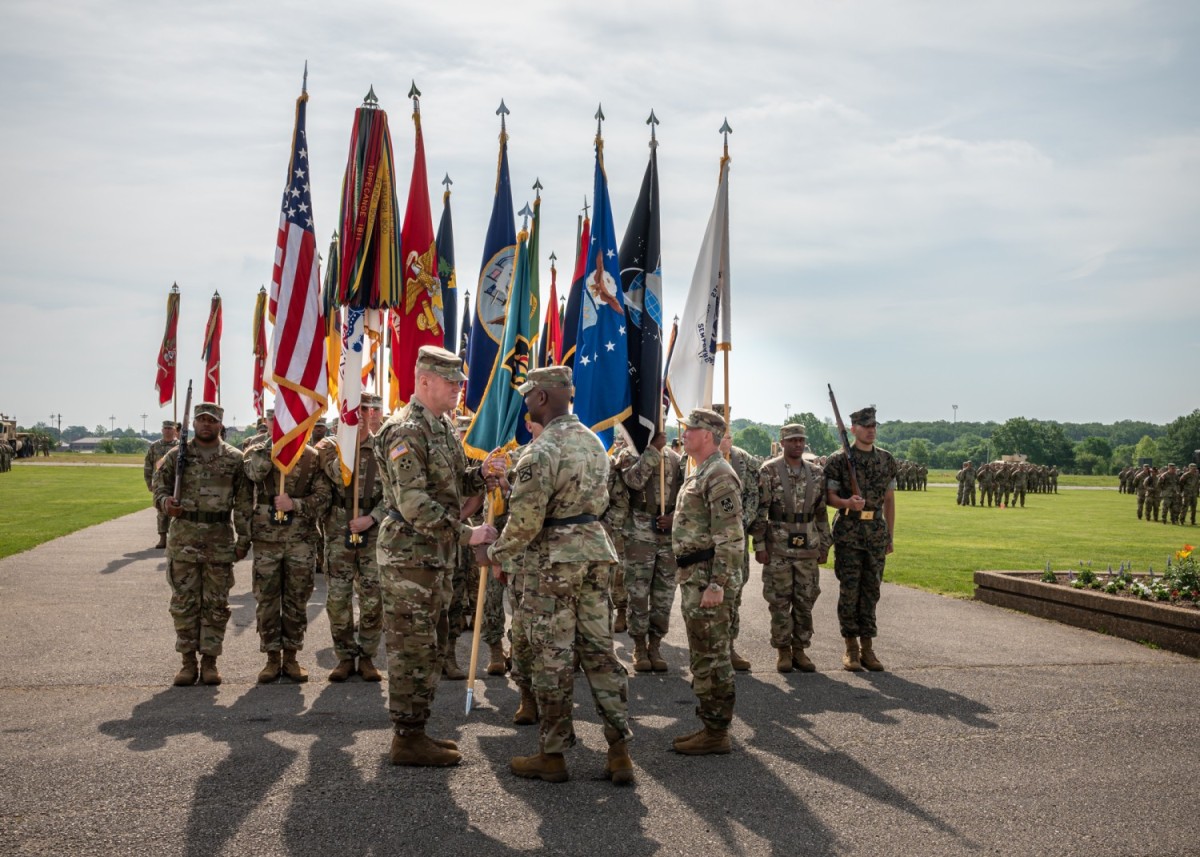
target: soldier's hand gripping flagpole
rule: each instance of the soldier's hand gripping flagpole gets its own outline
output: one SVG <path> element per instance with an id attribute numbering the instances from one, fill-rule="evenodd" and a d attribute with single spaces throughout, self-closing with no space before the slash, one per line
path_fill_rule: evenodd
<path id="1" fill-rule="evenodd" d="M 473 707 L 474 690 L 486 595 L 487 580 L 492 568 L 486 564 L 479 564 L 479 579 L 472 634 L 471 652 L 467 682 L 464 714 L 469 715 Z M 495 520 L 495 512 L 499 499 L 499 487 L 488 492 L 486 522 L 489 527 L 493 525 Z"/>
<path id="2" fill-rule="evenodd" d="M 853 496 L 861 497 L 854 461 L 850 453 L 850 444 L 847 431 L 841 416 L 831 384 L 827 384 L 838 432 L 846 458 L 850 480 L 850 486 Z"/>

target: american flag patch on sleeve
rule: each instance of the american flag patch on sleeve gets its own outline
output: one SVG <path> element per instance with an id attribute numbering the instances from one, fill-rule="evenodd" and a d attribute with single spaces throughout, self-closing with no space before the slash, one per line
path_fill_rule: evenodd
<path id="1" fill-rule="evenodd" d="M 408 447 L 402 442 L 396 445 L 389 453 L 390 460 L 395 460 L 401 456 L 408 453 Z"/>

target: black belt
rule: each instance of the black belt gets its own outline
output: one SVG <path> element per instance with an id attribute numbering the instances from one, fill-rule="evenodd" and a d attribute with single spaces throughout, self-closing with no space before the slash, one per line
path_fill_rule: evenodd
<path id="1" fill-rule="evenodd" d="M 715 558 L 715 549 L 711 547 L 709 548 L 697 551 L 676 557 L 677 567 L 684 568 Z"/>
<path id="2" fill-rule="evenodd" d="M 545 518 L 543 524 L 543 528 L 554 526 L 561 526 L 575 524 L 583 524 L 599 521 L 599 516 L 588 514 L 581 514 L 573 516 L 560 518 Z"/>
<path id="3" fill-rule="evenodd" d="M 781 513 L 769 512 L 769 520 L 773 522 L 778 522 L 790 524 L 804 524 L 809 522 L 815 518 L 812 513 Z"/>
<path id="4" fill-rule="evenodd" d="M 874 520 L 877 516 L 880 510 L 868 508 L 864 508 L 863 510 L 857 511 L 846 509 L 841 509 L 841 514 L 847 518 L 853 520 L 859 519 L 866 520 Z"/>
<path id="5" fill-rule="evenodd" d="M 230 510 L 222 512 L 212 512 L 184 511 L 180 517 L 189 522 L 211 524 L 226 523 L 230 523 Z"/>

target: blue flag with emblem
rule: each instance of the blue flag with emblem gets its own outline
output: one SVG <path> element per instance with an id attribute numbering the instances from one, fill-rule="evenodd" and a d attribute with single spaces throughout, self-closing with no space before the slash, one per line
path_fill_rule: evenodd
<path id="1" fill-rule="evenodd" d="M 530 365 L 532 343 L 537 327 L 539 308 L 533 284 L 532 267 L 537 263 L 530 254 L 537 241 L 539 199 L 532 213 L 527 205 L 521 214 L 533 215 L 532 239 L 524 227 L 517 236 L 516 262 L 507 304 L 508 308 L 494 366 L 490 374 L 490 381 L 464 439 L 464 449 L 470 457 L 480 459 L 496 448 L 510 448 L 519 443 L 527 443 L 531 438 L 523 420 L 524 400 L 517 390 L 525 382 Z"/>
<path id="2" fill-rule="evenodd" d="M 585 273 L 581 296 L 575 359 L 573 368 L 575 389 L 574 411 L 583 424 L 599 435 L 606 448 L 612 445 L 613 427 L 631 415 L 626 318 L 614 224 L 603 161 L 603 139 L 597 130 L 594 190 L 594 215 L 585 263 Z"/>

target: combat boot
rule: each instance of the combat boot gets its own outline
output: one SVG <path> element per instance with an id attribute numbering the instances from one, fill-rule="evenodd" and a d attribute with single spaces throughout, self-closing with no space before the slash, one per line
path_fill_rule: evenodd
<path id="1" fill-rule="evenodd" d="M 489 644 L 490 660 L 487 666 L 486 671 L 488 675 L 497 676 L 501 676 L 505 674 L 508 668 L 507 663 L 507 656 L 504 650 L 502 642 L 497 642 Z"/>
<path id="2" fill-rule="evenodd" d="M 612 633 L 624 633 L 627 629 L 627 609 L 623 608 L 617 608 L 612 629 Z"/>
<path id="3" fill-rule="evenodd" d="M 746 659 L 737 653 L 733 647 L 731 641 L 730 658 L 731 665 L 735 671 L 751 671 L 751 663 Z"/>
<path id="4" fill-rule="evenodd" d="M 457 663 L 456 654 L 457 636 L 449 638 L 443 651 L 442 671 L 442 675 L 449 680 L 462 680 L 467 677 L 461 668 Z"/>
<path id="5" fill-rule="evenodd" d="M 283 653 L 282 670 L 285 675 L 294 682 L 301 683 L 308 681 L 308 673 L 298 662 L 296 659 L 297 650 L 293 649 L 285 649 Z"/>
<path id="6" fill-rule="evenodd" d="M 546 782 L 559 783 L 566 782 L 569 778 L 563 755 L 559 753 L 549 754 L 541 752 L 533 755 L 524 757 L 513 757 L 510 761 L 510 771 L 517 776 L 530 779 L 540 779 Z"/>
<path id="7" fill-rule="evenodd" d="M 613 727 L 605 726 L 605 736 L 609 743 L 605 771 L 605 776 L 612 781 L 614 785 L 622 785 L 634 783 L 633 763 L 629 754 L 627 741 Z"/>
<path id="8" fill-rule="evenodd" d="M 513 723 L 517 725 L 533 725 L 539 722 L 539 716 L 536 698 L 530 688 L 520 687 L 520 704 L 513 718 Z"/>
<path id="9" fill-rule="evenodd" d="M 358 660 L 358 672 L 364 682 L 380 682 L 382 678 L 381 674 L 374 664 L 371 656 L 360 656 Z"/>
<path id="10" fill-rule="evenodd" d="M 167 533 L 160 533 L 158 541 L 154 548 L 159 549 L 165 549 L 167 546 Z"/>
<path id="11" fill-rule="evenodd" d="M 182 654 L 182 666 L 173 681 L 173 686 L 190 686 L 196 683 L 198 676 L 198 670 L 195 652 L 186 652 Z"/>
<path id="12" fill-rule="evenodd" d="M 336 666 L 328 675 L 328 680 L 332 682 L 345 682 L 351 675 L 355 673 L 355 663 L 353 658 L 341 659 Z"/>
<path id="13" fill-rule="evenodd" d="M 456 765 L 461 761 L 462 756 L 457 750 L 441 746 L 429 738 L 423 731 L 410 730 L 403 734 L 394 735 L 389 753 L 389 759 L 392 765 L 426 767 L 446 767 Z"/>
<path id="14" fill-rule="evenodd" d="M 816 671 L 816 666 L 808 657 L 803 648 L 793 648 L 793 666 L 802 672 L 808 673 L 812 673 Z"/>
<path id="15" fill-rule="evenodd" d="M 731 743 L 727 729 L 714 729 L 706 726 L 703 730 L 683 740 L 677 739 L 674 744 L 674 750 L 680 754 L 692 755 L 728 754 L 731 750 Z"/>
<path id="16" fill-rule="evenodd" d="M 660 649 L 661 638 L 651 637 L 649 642 L 647 654 L 654 672 L 668 672 L 668 664 L 662 656 Z"/>
<path id="17" fill-rule="evenodd" d="M 843 658 L 843 668 L 848 671 L 857 672 L 862 671 L 862 665 L 860 661 L 860 653 L 858 640 L 853 637 L 845 638 L 846 649 Z"/>
<path id="18" fill-rule="evenodd" d="M 870 671 L 884 671 L 885 667 L 878 659 L 873 651 L 872 643 L 872 639 L 868 637 L 860 637 L 861 651 L 860 660 L 861 666 Z"/>
<path id="19" fill-rule="evenodd" d="M 634 636 L 635 651 L 634 649 L 634 668 L 636 672 L 650 672 L 654 669 L 647 651 L 646 638 L 644 635 Z"/>
<path id="20" fill-rule="evenodd" d="M 789 673 L 793 671 L 793 652 L 791 647 L 777 647 L 778 654 L 776 666 L 777 671 L 781 673 Z"/>
<path id="21" fill-rule="evenodd" d="M 270 683 L 276 681 L 280 675 L 281 667 L 281 659 L 280 652 L 276 650 L 267 652 L 267 663 L 257 676 L 258 683 Z"/>
<path id="22" fill-rule="evenodd" d="M 200 664 L 200 678 L 203 685 L 214 686 L 222 684 L 222 678 L 216 666 L 216 657 L 211 655 L 203 655 Z"/>

